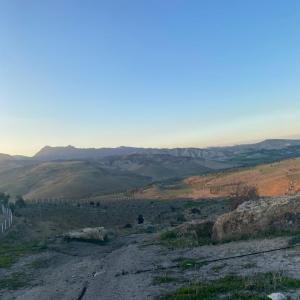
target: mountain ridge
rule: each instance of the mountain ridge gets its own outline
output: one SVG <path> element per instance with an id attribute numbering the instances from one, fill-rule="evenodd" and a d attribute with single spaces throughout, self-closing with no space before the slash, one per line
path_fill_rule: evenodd
<path id="1" fill-rule="evenodd" d="M 22 195 L 27 199 L 62 197 L 75 198 L 87 197 L 102 194 L 125 191 L 129 189 L 142 187 L 157 182 L 182 179 L 190 176 L 207 175 L 217 172 L 260 165 L 291 158 L 300 157 L 300 140 L 288 140 L 278 139 L 276 140 L 267 140 L 254 144 L 239 145 L 226 147 L 215 147 L 203 149 L 199 148 L 177 148 L 169 149 L 124 147 L 112 148 L 100 148 L 80 149 L 72 146 L 62 147 L 53 147 L 47 146 L 42 149 L 33 157 L 0 155 L 0 192 L 7 192 L 13 195 Z"/>
<path id="2" fill-rule="evenodd" d="M 119 156 L 134 154 L 167 154 L 175 156 L 183 156 L 207 158 L 210 156 L 216 157 L 215 153 L 230 152 L 230 151 L 243 150 L 263 149 L 268 150 L 281 149 L 292 146 L 300 146 L 300 139 L 268 139 L 254 143 L 239 144 L 227 146 L 212 146 L 204 148 L 198 147 L 179 147 L 169 148 L 141 147 L 121 146 L 117 147 L 83 148 L 79 148 L 71 145 L 65 146 L 51 146 L 47 145 L 43 147 L 36 153 L 32 156 L 18 155 L 11 155 L 3 153 L 0 153 L 0 161 L 5 160 L 63 160 L 99 158 L 110 156 Z M 219 153 L 220 158 L 223 156 Z"/>
<path id="3" fill-rule="evenodd" d="M 233 153 L 237 151 L 250 151 L 254 149 L 261 150 L 279 150 L 287 147 L 300 146 L 300 140 L 294 139 L 268 139 L 257 143 L 215 147 L 201 148 L 194 147 L 172 148 L 147 148 L 123 146 L 112 148 L 77 148 L 70 145 L 65 147 L 61 146 L 57 147 L 45 146 L 32 157 L 33 159 L 42 160 L 56 160 L 79 159 L 84 159 L 91 158 L 95 159 L 110 156 L 137 154 L 167 154 L 175 156 L 184 156 L 200 158 L 221 160 L 225 158 L 227 153 L 229 152 Z"/>

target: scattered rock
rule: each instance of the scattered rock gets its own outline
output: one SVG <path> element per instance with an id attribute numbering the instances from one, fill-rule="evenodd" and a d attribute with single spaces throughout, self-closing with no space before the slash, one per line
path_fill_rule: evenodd
<path id="1" fill-rule="evenodd" d="M 285 296 L 281 293 L 273 293 L 269 295 L 268 294 L 268 298 L 272 299 L 273 300 L 287 300 L 287 297 Z"/>
<path id="2" fill-rule="evenodd" d="M 292 197 L 285 197 L 261 199 L 257 200 L 244 202 L 233 211 L 220 216 L 216 221 L 213 227 L 213 239 L 218 241 L 225 240 L 232 240 L 261 233 L 266 233 L 276 231 L 276 230 L 294 232 L 299 231 L 300 225 L 300 196 L 294 196 Z"/>

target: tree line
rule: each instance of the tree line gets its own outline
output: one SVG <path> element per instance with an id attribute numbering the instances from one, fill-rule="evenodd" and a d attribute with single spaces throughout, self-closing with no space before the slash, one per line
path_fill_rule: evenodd
<path id="1" fill-rule="evenodd" d="M 26 206 L 26 203 L 22 196 L 16 196 L 14 200 L 12 198 L 9 194 L 2 192 L 0 192 L 0 205 L 4 205 L 5 207 L 9 208 L 13 211 L 16 208 L 21 208 Z"/>

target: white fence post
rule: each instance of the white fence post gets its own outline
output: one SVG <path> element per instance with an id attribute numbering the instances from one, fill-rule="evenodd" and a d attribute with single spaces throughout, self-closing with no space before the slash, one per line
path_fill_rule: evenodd
<path id="1" fill-rule="evenodd" d="M 4 219 L 2 223 L 0 224 L 1 228 L 1 232 L 2 234 L 12 226 L 13 220 L 13 216 L 12 211 L 9 207 L 5 207 L 2 203 L 1 207 L 2 213 Z"/>

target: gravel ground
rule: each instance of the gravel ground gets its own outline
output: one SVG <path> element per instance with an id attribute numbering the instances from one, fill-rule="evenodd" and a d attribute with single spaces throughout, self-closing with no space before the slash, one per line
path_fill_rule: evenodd
<path id="1" fill-rule="evenodd" d="M 86 243 L 73 242 L 69 243 L 61 242 L 54 243 L 47 252 L 24 258 L 14 265 L 10 272 L 20 271 L 36 260 L 43 260 L 47 262 L 46 266 L 32 270 L 31 273 L 25 273 L 33 278 L 28 286 L 14 291 L 5 291 L 0 294 L 1 299 L 6 300 L 16 299 L 21 300 L 42 300 L 57 299 L 116 300 L 152 299 L 161 294 L 173 290 L 185 282 L 196 280 L 206 280 L 215 279 L 229 274 L 248 275 L 258 272 L 281 271 L 288 275 L 300 279 L 300 248 L 296 248 L 216 262 L 205 265 L 200 268 L 195 268 L 183 270 L 174 267 L 174 258 L 183 257 L 204 260 L 221 258 L 282 247 L 287 244 L 287 238 L 281 238 L 233 242 L 221 245 L 203 246 L 185 250 L 168 250 L 152 242 L 156 237 L 152 234 L 137 234 L 120 238 L 109 244 L 102 246 Z M 167 272 L 178 279 L 175 283 L 158 285 L 153 284 L 153 277 L 162 275 Z M 292 299 L 298 299 L 299 295 L 295 293 Z M 168 270 L 158 270 L 162 267 Z"/>

